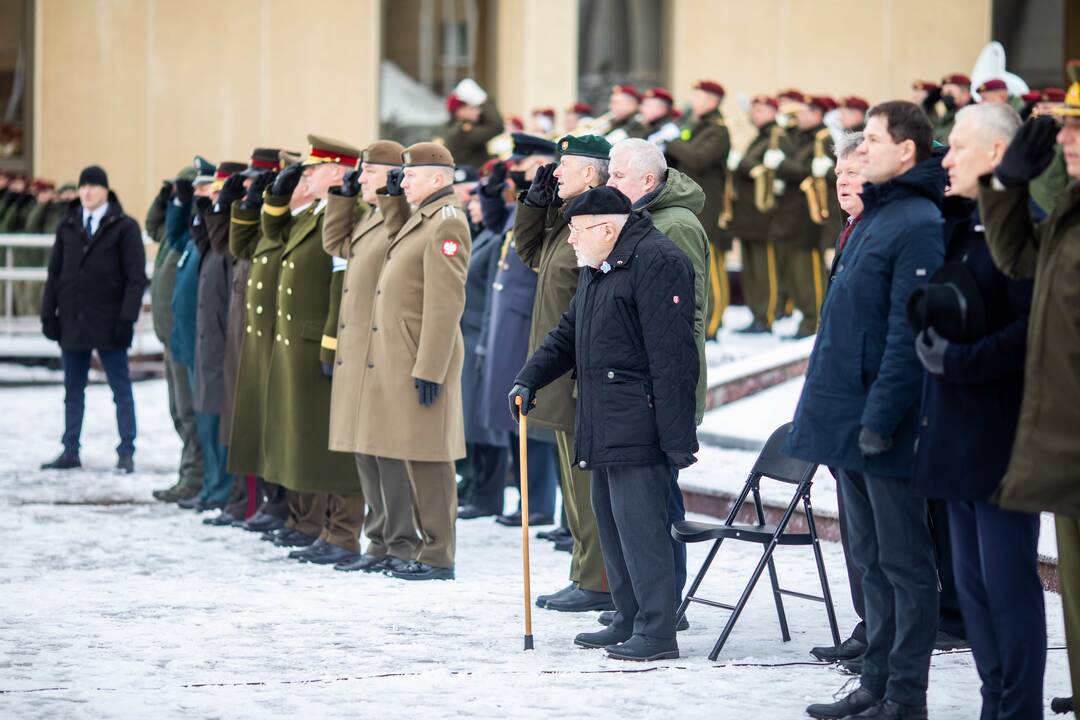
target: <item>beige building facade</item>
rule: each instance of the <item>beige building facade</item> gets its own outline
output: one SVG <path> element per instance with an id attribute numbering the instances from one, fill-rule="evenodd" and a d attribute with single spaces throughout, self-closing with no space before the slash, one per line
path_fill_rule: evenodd
<path id="1" fill-rule="evenodd" d="M 618 18 L 618 0 L 400 0 L 31 0 L 32 38 L 30 163 L 33 174 L 64 181 L 90 162 L 104 165 L 128 211 L 139 219 L 163 178 L 170 178 L 198 152 L 213 160 L 245 160 L 254 145 L 302 149 L 311 131 L 364 146 L 380 134 L 380 105 L 399 88 L 385 87 L 388 44 L 408 37 L 421 62 L 437 69 L 428 85 L 436 99 L 452 73 L 475 75 L 497 99 L 502 113 L 522 115 L 537 107 L 565 108 L 579 97 L 579 41 L 597 36 L 579 18 Z M 657 68 L 648 68 L 683 100 L 696 79 L 710 77 L 728 88 L 725 110 L 738 138 L 747 132 L 738 97 L 794 86 L 813 93 L 859 94 L 873 101 L 906 96 L 913 78 L 936 79 L 946 72 L 969 72 L 979 51 L 991 38 L 991 0 L 658 0 L 658 27 L 634 28 L 632 41 L 658 43 Z M 427 32 L 438 41 L 438 52 L 412 35 Z M 606 16 L 583 12 L 603 4 Z"/>

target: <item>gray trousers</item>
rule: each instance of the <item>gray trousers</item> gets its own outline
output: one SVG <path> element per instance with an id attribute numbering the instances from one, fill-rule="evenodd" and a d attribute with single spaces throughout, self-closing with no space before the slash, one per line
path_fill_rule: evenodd
<path id="1" fill-rule="evenodd" d="M 189 376 L 186 366 L 174 360 L 166 347 L 164 354 L 164 363 L 169 399 L 169 408 L 175 429 L 182 442 L 182 450 L 179 473 L 179 481 L 185 485 L 201 488 L 204 478 L 204 461 L 196 430 L 196 422 Z"/>

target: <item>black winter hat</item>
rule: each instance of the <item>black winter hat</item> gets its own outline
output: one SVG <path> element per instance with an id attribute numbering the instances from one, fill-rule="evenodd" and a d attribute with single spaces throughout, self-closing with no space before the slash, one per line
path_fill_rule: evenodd
<path id="1" fill-rule="evenodd" d="M 96 165 L 91 165 L 83 169 L 80 174 L 78 181 L 78 186 L 89 185 L 99 185 L 107 189 L 109 188 L 107 175 L 104 169 Z"/>
<path id="2" fill-rule="evenodd" d="M 611 214 L 626 215 L 630 213 L 632 206 L 630 200 L 617 189 L 606 186 L 598 186 L 574 198 L 569 204 L 564 212 L 564 217 L 568 220 L 577 215 L 607 215 Z"/>

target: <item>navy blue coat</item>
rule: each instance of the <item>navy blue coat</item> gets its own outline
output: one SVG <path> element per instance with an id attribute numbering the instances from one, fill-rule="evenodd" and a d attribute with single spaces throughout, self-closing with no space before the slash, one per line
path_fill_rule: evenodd
<path id="1" fill-rule="evenodd" d="M 515 382 L 538 390 L 574 368 L 578 384 L 575 424 L 575 464 L 584 469 L 631 465 L 688 465 L 687 458 L 698 449 L 695 419 L 699 361 L 694 335 L 694 271 L 685 253 L 655 227 L 647 211 L 633 211 L 603 268 L 583 268 L 570 308 L 525 365 Z"/>
<path id="2" fill-rule="evenodd" d="M 481 370 L 477 348 L 483 334 L 485 312 L 495 278 L 503 238 L 501 225 L 491 230 L 486 224 L 473 240 L 466 282 L 466 300 L 461 322 L 465 353 L 462 377 L 462 391 L 465 440 L 469 444 L 506 445 L 505 433 L 489 430 L 480 423 Z"/>
<path id="3" fill-rule="evenodd" d="M 1034 280 L 1012 280 L 997 269 L 989 252 L 974 201 L 951 198 L 946 203 L 947 261 L 962 262 L 972 273 L 986 307 L 989 327 L 986 335 L 974 343 L 951 343 L 945 356 L 944 375 L 925 374 L 921 406 L 921 416 L 913 482 L 916 490 L 927 497 L 974 501 L 987 501 L 1004 476 L 1010 457 L 1020 411 L 1028 322 Z"/>
<path id="4" fill-rule="evenodd" d="M 821 321 L 787 447 L 790 455 L 839 469 L 897 478 L 912 477 L 918 406 L 924 371 L 915 353 L 913 332 L 906 318 L 906 303 L 916 287 L 925 283 L 944 261 L 941 206 L 946 177 L 938 158 L 931 158 L 886 183 L 866 185 L 863 192 L 864 212 L 846 244 L 822 308 Z M 891 450 L 872 458 L 864 458 L 858 447 L 859 430 L 864 426 L 893 441 Z"/>

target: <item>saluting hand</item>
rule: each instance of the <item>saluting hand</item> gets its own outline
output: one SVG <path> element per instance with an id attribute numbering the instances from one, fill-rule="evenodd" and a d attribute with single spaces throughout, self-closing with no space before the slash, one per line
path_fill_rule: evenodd
<path id="1" fill-rule="evenodd" d="M 303 172 L 303 168 L 299 163 L 283 168 L 274 180 L 271 190 L 271 194 L 277 196 L 284 196 L 291 197 L 301 178 Z"/>
<path id="2" fill-rule="evenodd" d="M 404 191 L 402 187 L 404 172 L 403 168 L 393 168 L 387 171 L 386 193 L 390 196 L 399 196 L 403 195 Z"/>
<path id="3" fill-rule="evenodd" d="M 360 191 L 360 179 L 362 172 L 362 168 L 345 173 L 343 177 L 342 184 L 339 188 L 333 188 L 330 192 L 346 197 L 356 197 Z"/>
<path id="4" fill-rule="evenodd" d="M 497 198 L 502 194 L 506 186 L 507 170 L 507 163 L 503 162 L 496 162 L 486 183 L 480 187 L 480 192 L 484 197 L 491 198 Z"/>
<path id="5" fill-rule="evenodd" d="M 242 203 L 242 207 L 249 208 L 259 208 L 263 201 L 263 194 L 266 188 L 272 185 L 276 179 L 277 173 L 271 171 L 267 171 L 257 176 L 249 187 Z"/>
<path id="6" fill-rule="evenodd" d="M 549 207 L 555 199 L 558 180 L 553 174 L 557 166 L 557 163 L 549 163 L 537 169 L 536 174 L 523 201 L 525 205 L 532 208 L 543 209 Z"/>
<path id="7" fill-rule="evenodd" d="M 234 201 L 238 200 L 244 196 L 245 192 L 243 185 L 245 179 L 239 173 L 235 173 L 228 178 L 224 182 L 218 196 L 215 211 L 219 211 L 223 209 L 229 211 Z"/>
<path id="8" fill-rule="evenodd" d="M 1014 137 L 993 174 L 1007 189 L 1023 186 L 1042 173 L 1053 160 L 1058 129 L 1057 123 L 1053 117 L 1043 115 L 1030 120 L 1023 125 Z"/>

